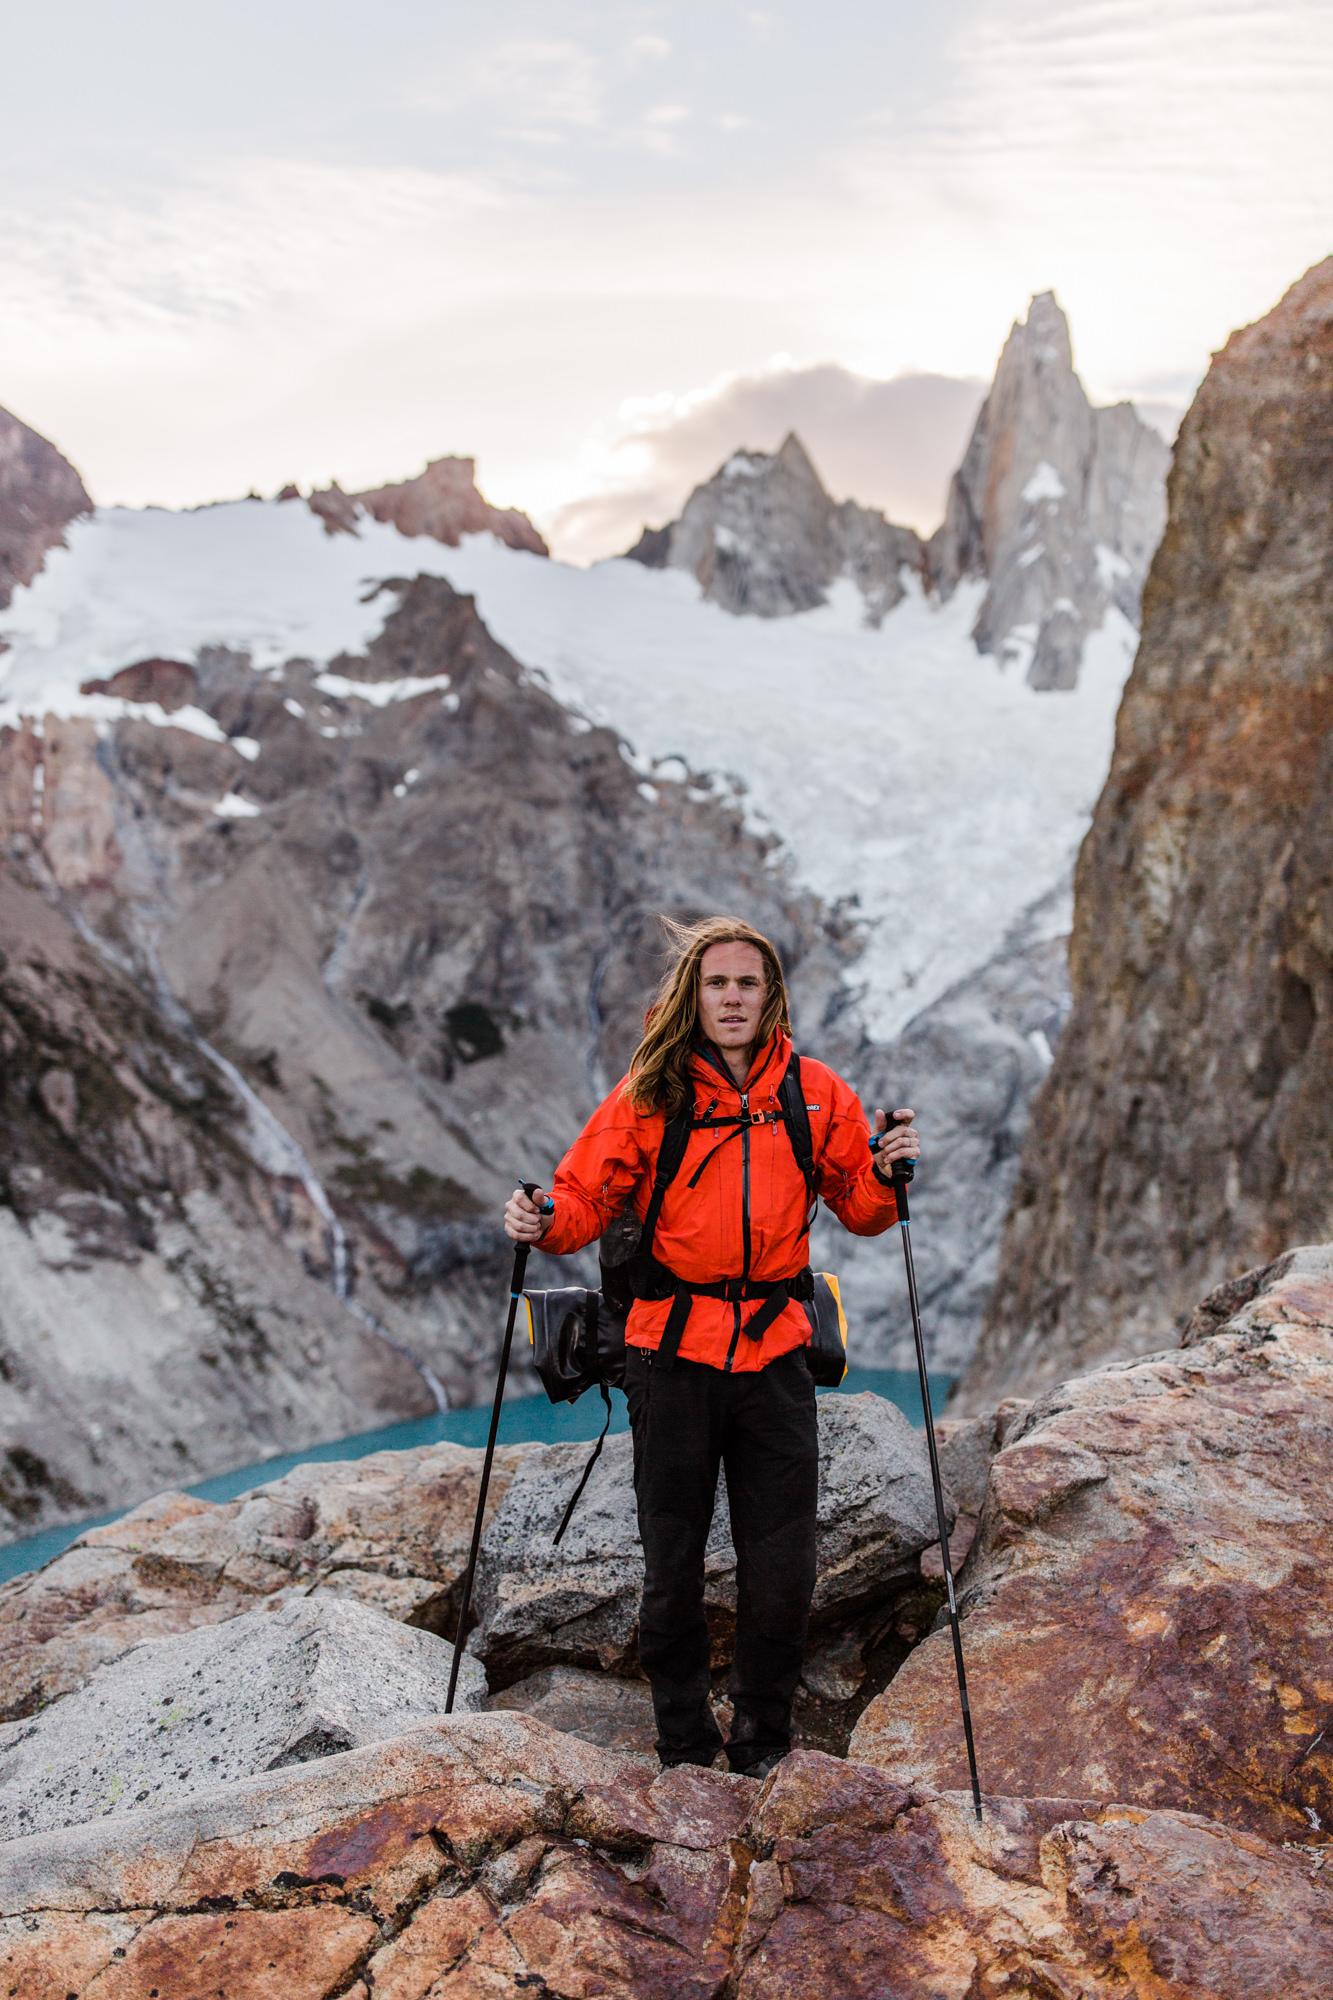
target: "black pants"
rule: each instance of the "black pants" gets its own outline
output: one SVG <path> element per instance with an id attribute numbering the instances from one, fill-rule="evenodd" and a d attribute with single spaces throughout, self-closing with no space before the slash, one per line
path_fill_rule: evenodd
<path id="1" fill-rule="evenodd" d="M 813 1382 L 801 1351 L 781 1357 L 758 1372 L 733 1373 L 681 1359 L 665 1370 L 641 1349 L 628 1349 L 626 1387 L 633 1436 L 635 1492 L 646 1570 L 639 1629 L 639 1660 L 651 1684 L 662 1763 L 711 1763 L 723 1741 L 709 1704 L 709 1635 L 704 1610 L 704 1550 L 712 1522 L 719 1464 L 725 1467 L 737 1571 L 737 1634 L 730 1684 L 735 1713 L 727 1751 L 733 1771 L 790 1746 L 791 1708 L 800 1672 L 815 1571 L 818 1441 Z"/>

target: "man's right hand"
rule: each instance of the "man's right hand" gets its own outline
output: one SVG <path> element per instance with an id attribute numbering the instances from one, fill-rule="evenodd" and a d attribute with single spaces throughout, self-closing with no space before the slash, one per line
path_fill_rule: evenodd
<path id="1" fill-rule="evenodd" d="M 553 1211 L 542 1212 L 520 1187 L 516 1189 L 506 1204 L 504 1212 L 504 1224 L 507 1235 L 516 1242 L 532 1244 L 540 1240 L 553 1219 Z M 542 1191 L 537 1189 L 538 1196 L 542 1196 Z"/>

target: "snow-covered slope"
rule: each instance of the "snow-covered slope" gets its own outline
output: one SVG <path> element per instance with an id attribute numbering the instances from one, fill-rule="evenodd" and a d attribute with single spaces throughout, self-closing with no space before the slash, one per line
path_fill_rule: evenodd
<path id="1" fill-rule="evenodd" d="M 1040 694 L 977 653 L 969 634 L 983 585 L 964 586 L 944 608 L 925 600 L 915 583 L 877 631 L 864 626 L 864 603 L 852 584 L 835 585 L 828 606 L 780 621 L 739 620 L 703 600 L 692 576 L 618 560 L 580 571 L 522 556 L 479 536 L 443 556 L 454 586 L 473 594 L 490 630 L 565 701 L 620 730 L 655 776 L 674 759 L 745 786 L 750 819 L 776 832 L 799 879 L 831 904 L 854 898 L 867 931 L 867 949 L 850 976 L 862 990 L 866 1031 L 881 1041 L 997 950 L 1021 913 L 1065 878 L 1109 764 L 1115 713 L 1138 636 L 1118 612 L 1091 638 L 1079 687 L 1064 694 Z"/>
<path id="2" fill-rule="evenodd" d="M 344 652 L 360 653 L 382 627 L 387 607 L 376 586 L 389 577 L 431 573 L 472 594 L 492 633 L 567 704 L 623 733 L 649 781 L 661 785 L 708 773 L 713 786 L 742 788 L 748 817 L 779 837 L 773 860 L 830 903 L 851 902 L 865 926 L 866 948 L 852 972 L 865 1030 L 881 1041 L 997 951 L 1021 914 L 1065 878 L 1109 763 L 1114 715 L 1137 635 L 1116 610 L 1090 639 L 1076 689 L 1040 694 L 977 652 L 969 636 L 983 585 L 966 584 L 941 608 L 913 586 L 876 631 L 865 627 L 861 595 L 843 582 L 823 608 L 780 621 L 741 620 L 704 601 L 692 576 L 620 560 L 577 571 L 476 534 L 452 550 L 363 518 L 355 535 L 328 536 L 306 506 L 251 500 L 187 512 L 108 510 L 74 525 L 43 571 L 0 617 L 0 724 L 25 715 L 156 716 L 105 695 L 80 695 L 80 684 L 150 656 L 192 660 L 202 646 L 228 646 L 270 672 L 295 655 L 326 666 Z M 217 724 L 186 709 L 169 719 L 211 736 Z"/>

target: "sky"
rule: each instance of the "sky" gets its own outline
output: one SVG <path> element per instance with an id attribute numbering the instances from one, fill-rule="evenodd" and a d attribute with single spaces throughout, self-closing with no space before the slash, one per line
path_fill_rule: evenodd
<path id="1" fill-rule="evenodd" d="M 423 0 L 190 0 L 67 0 L 57 9 L 2 2 L 8 85 L 0 159 L 0 403 L 61 445 L 100 503 L 181 505 L 338 479 L 347 490 L 408 476 L 444 452 L 474 456 L 488 498 L 528 509 L 561 553 L 581 562 L 625 546 L 738 446 L 770 450 L 794 424 L 831 486 L 929 531 L 1007 330 L 1035 290 L 1054 289 L 1071 320 L 1076 362 L 1095 401 L 1132 397 L 1168 429 L 1228 331 L 1261 315 L 1333 241 L 1333 11 L 1327 0 L 915 0 L 837 0 L 756 7 L 725 0 L 512 0 L 502 9 Z"/>

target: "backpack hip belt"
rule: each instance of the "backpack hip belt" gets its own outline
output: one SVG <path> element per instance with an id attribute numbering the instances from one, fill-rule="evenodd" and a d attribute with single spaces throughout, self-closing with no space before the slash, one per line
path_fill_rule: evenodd
<path id="1" fill-rule="evenodd" d="M 758 1342 L 792 1301 L 806 1301 L 814 1299 L 814 1275 L 809 1265 L 786 1279 L 768 1281 L 752 1278 L 731 1278 L 708 1282 L 687 1282 L 659 1264 L 658 1269 L 672 1281 L 672 1307 L 656 1353 L 660 1367 L 669 1368 L 674 1365 L 695 1297 L 707 1297 L 734 1303 L 759 1299 L 765 1301 L 759 1310 L 742 1329 L 750 1340 Z"/>

